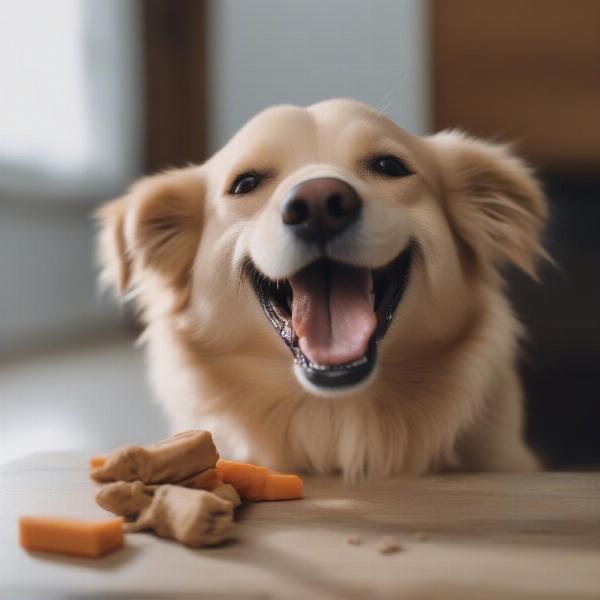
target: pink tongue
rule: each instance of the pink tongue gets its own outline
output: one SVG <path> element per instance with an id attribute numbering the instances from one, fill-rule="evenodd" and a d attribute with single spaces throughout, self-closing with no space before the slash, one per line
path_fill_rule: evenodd
<path id="1" fill-rule="evenodd" d="M 290 279 L 293 292 L 292 317 L 292 324 L 299 341 L 300 349 L 311 362 L 318 365 L 337 365 L 356 361 L 363 357 L 367 350 L 369 341 L 378 324 L 373 309 L 370 294 L 372 282 L 371 270 L 319 261 L 305 268 Z"/>

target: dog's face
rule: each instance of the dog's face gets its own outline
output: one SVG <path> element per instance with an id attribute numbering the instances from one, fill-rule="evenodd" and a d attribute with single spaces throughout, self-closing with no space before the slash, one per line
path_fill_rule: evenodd
<path id="1" fill-rule="evenodd" d="M 103 275 L 122 290 L 136 287 L 147 321 L 168 313 L 184 315 L 200 345 L 222 355 L 252 353 L 293 366 L 298 382 L 312 394 L 351 394 L 381 378 L 391 378 L 403 359 L 435 348 L 460 336 L 476 313 L 482 288 L 499 284 L 498 268 L 508 261 L 533 274 L 535 258 L 543 252 L 538 242 L 546 211 L 539 189 L 522 164 L 503 149 L 450 133 L 426 138 L 416 138 L 364 104 L 336 99 L 304 108 L 286 106 L 269 109 L 255 117 L 219 152 L 203 165 L 145 179 L 127 196 L 108 205 L 101 211 Z"/>

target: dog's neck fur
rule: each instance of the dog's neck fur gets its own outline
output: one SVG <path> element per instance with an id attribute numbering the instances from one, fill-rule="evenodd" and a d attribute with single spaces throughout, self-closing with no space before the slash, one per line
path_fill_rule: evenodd
<path id="1" fill-rule="evenodd" d="M 491 403 L 503 372 L 512 372 L 520 326 L 512 314 L 502 293 L 487 288 L 484 293 L 483 311 L 472 318 L 458 338 L 439 345 L 436 352 L 429 351 L 402 361 L 386 353 L 385 340 L 381 348 L 380 373 L 375 382 L 364 391 L 347 397 L 327 398 L 314 396 L 305 391 L 295 378 L 291 356 L 285 348 L 277 359 L 254 353 L 251 348 L 233 357 L 210 351 L 197 335 L 193 319 L 172 315 L 151 318 L 143 338 L 147 345 L 150 375 L 159 400 L 170 417 L 172 429 L 206 428 L 213 432 L 223 457 L 259 462 L 277 469 L 323 473 L 342 472 L 347 479 L 354 481 L 403 473 L 419 474 L 442 468 L 461 466 L 457 453 L 461 432 L 479 418 L 486 409 L 480 398 L 487 398 Z M 234 357 L 236 370 L 230 369 Z"/>

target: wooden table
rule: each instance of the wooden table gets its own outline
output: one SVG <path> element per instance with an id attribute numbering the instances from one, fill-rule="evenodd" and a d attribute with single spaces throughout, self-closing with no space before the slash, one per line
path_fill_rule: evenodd
<path id="1" fill-rule="evenodd" d="M 17 544 L 17 517 L 22 514 L 68 515 L 84 518 L 108 516 L 93 503 L 94 486 L 87 477 L 87 457 L 79 453 L 50 453 L 25 458 L 0 468 L 0 599 L 113 598 L 189 599 L 202 598 L 367 598 L 478 599 L 516 598 L 555 599 L 600 598 L 600 473 L 544 473 L 532 475 L 456 475 L 416 479 L 400 478 L 353 489 L 332 478 L 307 478 L 305 500 L 254 504 L 239 509 L 234 541 L 216 549 L 193 550 L 149 534 L 129 535 L 124 549 L 99 561 L 25 552 Z M 394 535 L 404 548 L 395 554 L 383 555 L 376 550 L 381 537 Z M 362 545 L 351 545 L 346 540 L 351 533 L 362 537 Z"/>

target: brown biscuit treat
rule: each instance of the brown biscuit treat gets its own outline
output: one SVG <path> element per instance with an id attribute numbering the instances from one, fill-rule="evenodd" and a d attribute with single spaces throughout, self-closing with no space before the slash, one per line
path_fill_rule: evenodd
<path id="1" fill-rule="evenodd" d="M 96 501 L 99 506 L 108 511 L 120 516 L 131 519 L 136 518 L 151 504 L 154 494 L 160 486 L 156 485 L 146 485 L 140 481 L 133 482 L 115 482 L 104 485 L 96 494 Z M 241 500 L 235 488 L 229 484 L 220 484 L 209 490 L 222 499 L 230 502 L 235 509 L 241 505 Z M 183 485 L 182 481 L 175 485 Z M 211 475 L 209 481 L 213 480 Z"/>
<path id="2" fill-rule="evenodd" d="M 211 491 L 223 483 L 218 474 L 216 468 L 210 468 L 181 481 L 173 482 L 173 483 L 180 486 Z"/>
<path id="3" fill-rule="evenodd" d="M 129 533 L 151 528 L 159 536 L 176 540 L 192 547 L 199 547 L 218 544 L 227 539 L 233 524 L 233 507 L 231 502 L 222 499 L 213 493 L 203 490 L 197 490 L 174 485 L 163 485 L 158 487 L 150 504 L 135 522 L 124 524 L 124 531 Z"/>
<path id="4" fill-rule="evenodd" d="M 129 482 L 123 482 L 119 481 L 105 485 L 97 492 L 95 498 L 98 505 L 104 509 L 117 515 L 129 518 L 135 518 L 151 504 L 153 496 L 158 486 L 155 485 L 147 486 L 141 481 Z"/>
<path id="5" fill-rule="evenodd" d="M 158 485 L 146 485 L 141 481 L 127 482 L 119 481 L 103 485 L 96 494 L 96 503 L 106 510 L 120 516 L 128 518 L 135 518 L 150 505 Z M 232 503 L 233 507 L 237 508 L 241 504 L 241 500 L 235 488 L 228 484 L 223 484 L 217 474 L 216 469 L 208 469 L 192 477 L 173 484 L 196 489 L 203 489 L 214 492 L 219 497 Z"/>
<path id="6" fill-rule="evenodd" d="M 125 446 L 112 453 L 103 465 L 92 470 L 91 477 L 98 482 L 116 481 L 140 481 L 147 484 L 156 483 L 168 483 L 181 481 L 206 470 L 214 467 L 219 457 L 210 432 L 201 430 L 193 430 L 176 435 L 163 441 L 145 446 Z"/>
<path id="7" fill-rule="evenodd" d="M 228 501 L 232 504 L 233 508 L 237 508 L 242 504 L 241 499 L 236 489 L 230 484 L 226 484 L 224 483 L 213 489 L 212 492 L 220 498 L 224 500 Z"/>

